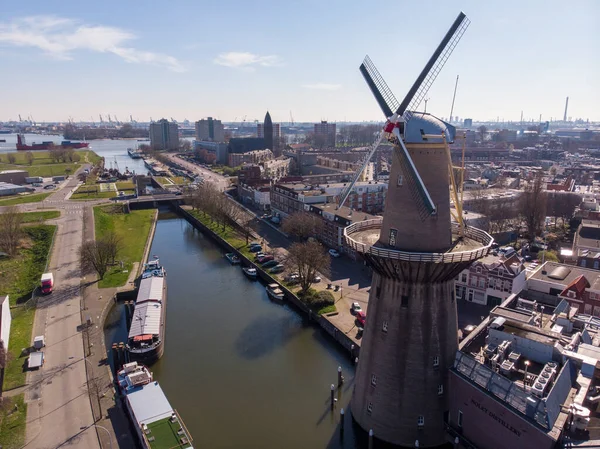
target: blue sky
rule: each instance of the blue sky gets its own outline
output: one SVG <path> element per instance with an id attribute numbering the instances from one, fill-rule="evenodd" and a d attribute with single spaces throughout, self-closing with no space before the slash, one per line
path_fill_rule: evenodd
<path id="1" fill-rule="evenodd" d="M 454 115 L 483 119 L 518 120 L 523 109 L 525 118 L 563 118 L 565 96 L 570 96 L 569 116 L 600 121 L 600 1 L 593 1 L 418 1 L 311 0 L 299 1 L 139 1 L 127 0 L 94 2 L 63 0 L 56 2 L 31 0 L 26 2 L 4 2 L 0 19 L 0 121 L 31 114 L 37 120 L 86 120 L 110 113 L 123 121 L 131 114 L 137 120 L 165 117 L 194 120 L 210 115 L 228 121 L 247 116 L 247 120 L 262 119 L 268 108 L 275 122 L 289 122 L 291 110 L 296 121 L 355 121 L 383 119 L 357 67 L 368 53 L 397 97 L 402 98 L 461 9 L 472 23 L 429 93 L 428 111 L 445 118 L 449 115 L 455 78 L 460 75 Z"/>

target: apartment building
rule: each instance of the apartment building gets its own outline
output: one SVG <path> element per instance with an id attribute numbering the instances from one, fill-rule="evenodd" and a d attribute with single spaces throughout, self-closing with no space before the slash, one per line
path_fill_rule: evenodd
<path id="1" fill-rule="evenodd" d="M 175 150 L 179 148 L 179 131 L 177 123 L 170 122 L 165 119 L 162 119 L 157 122 L 151 123 L 149 127 L 149 134 L 152 150 Z"/>
<path id="2" fill-rule="evenodd" d="M 220 120 L 214 119 L 211 116 L 206 118 L 195 122 L 195 127 L 196 139 L 199 141 L 224 142 L 224 126 Z"/>
<path id="3" fill-rule="evenodd" d="M 322 121 L 314 126 L 315 143 L 319 145 L 316 146 L 324 146 L 335 147 L 336 143 L 336 123 L 329 123 L 326 121 Z"/>

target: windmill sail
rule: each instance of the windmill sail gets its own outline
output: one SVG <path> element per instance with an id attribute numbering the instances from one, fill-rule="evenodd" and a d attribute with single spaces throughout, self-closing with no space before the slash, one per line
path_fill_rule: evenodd
<path id="1" fill-rule="evenodd" d="M 360 70 L 368 85 L 376 99 L 386 118 L 391 117 L 396 109 L 399 107 L 399 103 L 371 60 L 368 55 L 367 55 L 360 67 Z"/>
<path id="2" fill-rule="evenodd" d="M 413 198 L 417 204 L 420 217 L 424 220 L 427 216 L 435 214 L 436 208 L 431 197 L 418 172 L 399 133 L 398 128 L 394 128 L 394 134 L 398 142 L 394 148 L 394 153 L 397 157 L 397 159 L 401 166 L 402 172 L 406 179 L 406 183 Z"/>
<path id="3" fill-rule="evenodd" d="M 411 112 L 416 110 L 427 94 L 428 91 L 469 25 L 470 21 L 462 11 L 456 19 L 438 46 L 398 108 L 396 110 L 397 114 L 404 116 L 405 121 L 410 120 Z"/>

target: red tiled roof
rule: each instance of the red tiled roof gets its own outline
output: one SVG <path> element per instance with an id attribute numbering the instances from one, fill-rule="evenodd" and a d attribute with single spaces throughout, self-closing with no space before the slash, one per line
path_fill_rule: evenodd
<path id="1" fill-rule="evenodd" d="M 568 291 L 575 291 L 577 298 L 581 298 L 586 288 L 590 288 L 590 284 L 584 275 L 580 275 L 580 276 L 576 278 L 561 292 L 560 296 L 568 297 Z"/>

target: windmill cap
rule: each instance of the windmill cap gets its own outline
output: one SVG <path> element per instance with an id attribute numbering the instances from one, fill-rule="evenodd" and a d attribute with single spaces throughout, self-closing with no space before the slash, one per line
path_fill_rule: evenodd
<path id="1" fill-rule="evenodd" d="M 452 143 L 454 141 L 456 133 L 456 128 L 448 123 L 428 113 L 417 112 L 413 112 L 411 117 L 405 126 L 404 135 L 404 139 L 405 143 L 421 143 L 426 142 L 439 143 L 443 143 L 443 139 L 429 138 L 424 140 L 423 135 L 440 135 L 445 132 L 448 143 Z"/>

